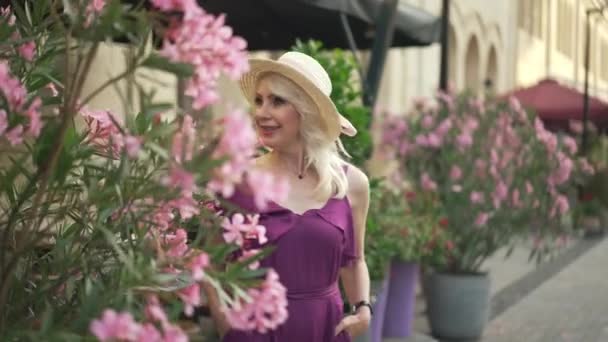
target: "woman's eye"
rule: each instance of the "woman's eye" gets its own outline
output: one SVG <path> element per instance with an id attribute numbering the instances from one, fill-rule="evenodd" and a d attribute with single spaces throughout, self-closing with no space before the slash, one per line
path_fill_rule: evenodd
<path id="1" fill-rule="evenodd" d="M 262 106 L 263 100 L 262 101 L 261 97 L 257 96 L 254 99 L 254 104 L 259 107 L 260 106 Z"/>
<path id="2" fill-rule="evenodd" d="M 280 106 L 286 103 L 286 102 L 283 98 L 275 96 L 273 99 L 273 104 L 276 106 Z"/>

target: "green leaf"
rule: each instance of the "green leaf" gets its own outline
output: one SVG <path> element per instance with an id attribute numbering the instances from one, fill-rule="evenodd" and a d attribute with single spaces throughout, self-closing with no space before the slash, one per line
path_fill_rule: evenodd
<path id="1" fill-rule="evenodd" d="M 147 68 L 165 71 L 173 74 L 179 77 L 190 77 L 194 74 L 194 69 L 192 65 L 184 63 L 178 63 L 172 62 L 167 58 L 159 55 L 153 52 L 142 64 L 142 66 Z"/>

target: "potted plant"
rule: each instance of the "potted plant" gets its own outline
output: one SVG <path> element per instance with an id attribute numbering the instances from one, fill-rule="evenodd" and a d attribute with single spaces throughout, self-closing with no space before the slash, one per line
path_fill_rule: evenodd
<path id="1" fill-rule="evenodd" d="M 425 217 L 431 222 L 442 222 L 442 232 L 450 242 L 449 255 L 425 259 L 432 271 L 425 281 L 428 312 L 432 331 L 435 336 L 446 338 L 476 338 L 481 335 L 489 313 L 490 278 L 482 268 L 483 262 L 500 248 L 512 245 L 519 239 L 531 236 L 536 243 L 534 253 L 540 257 L 551 250 L 548 246 L 555 244 L 572 229 L 560 219 L 568 213 L 575 190 L 572 181 L 574 174 L 588 169 L 586 159 L 576 159 L 576 142 L 570 138 L 548 132 L 539 120 L 522 109 L 517 101 L 481 100 L 466 93 L 460 95 L 439 93 L 436 101 L 418 101 L 412 114 L 396 119 L 384 135 L 389 137 L 384 144 L 385 153 L 400 159 L 400 175 L 409 181 L 416 196 L 410 203 L 411 215 Z"/>
<path id="2" fill-rule="evenodd" d="M 278 312 L 286 307 L 285 291 L 271 270 L 254 268 L 256 261 L 266 253 L 234 259 L 244 237 L 234 231 L 224 234 L 235 223 L 244 234 L 264 227 L 217 210 L 215 194 L 221 189 L 227 195 L 239 181 L 257 181 L 242 176 L 257 142 L 246 112 L 235 110 L 216 123 L 208 123 L 218 134 L 206 140 L 199 137 L 195 112 L 206 107 L 220 96 L 215 88 L 216 78 L 223 73 L 236 78 L 248 69 L 244 42 L 223 24 L 223 19 L 207 15 L 195 2 L 183 9 L 185 2 L 72 0 L 60 1 L 13 1 L 13 7 L 0 9 L 0 191 L 0 340 L 187 340 L 190 333 L 198 337 L 207 332 L 186 330 L 182 323 L 191 317 L 196 307 L 205 304 L 205 288 L 215 288 L 226 311 L 235 315 L 245 309 L 260 309 L 257 329 L 269 329 L 285 320 L 284 315 L 264 314 L 269 307 Z M 193 112 L 186 112 L 173 103 L 163 103 L 155 99 L 157 81 L 147 82 L 150 70 L 163 71 L 186 80 L 187 94 L 193 97 Z M 94 77 L 91 71 L 103 45 L 119 40 L 126 51 L 125 70 L 115 70 L 117 75 L 96 86 L 84 87 Z M 125 110 L 121 113 L 91 107 L 92 98 L 113 86 Z M 152 49 L 149 42 L 160 38 L 161 50 Z M 235 171 L 223 178 L 223 166 Z M 260 283 L 274 292 L 268 297 Z M 262 307 L 258 296 L 265 295 Z"/>

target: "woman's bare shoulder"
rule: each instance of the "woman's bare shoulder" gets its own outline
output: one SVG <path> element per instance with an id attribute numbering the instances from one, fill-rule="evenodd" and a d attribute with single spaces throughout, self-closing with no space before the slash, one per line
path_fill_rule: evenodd
<path id="1" fill-rule="evenodd" d="M 347 170 L 348 190 L 348 194 L 349 198 L 357 200 L 359 202 L 365 202 L 369 194 L 369 181 L 368 177 L 362 170 L 355 166 L 349 163 L 345 163 Z"/>

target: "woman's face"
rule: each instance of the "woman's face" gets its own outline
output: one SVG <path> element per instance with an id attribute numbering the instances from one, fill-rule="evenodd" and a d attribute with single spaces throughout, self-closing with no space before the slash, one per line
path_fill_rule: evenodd
<path id="1" fill-rule="evenodd" d="M 255 108 L 254 113 L 254 119 L 257 133 L 263 145 L 272 149 L 290 150 L 301 142 L 300 137 L 300 115 L 292 104 L 283 98 L 272 93 L 269 86 L 269 80 L 261 79 L 256 90 L 254 101 Z"/>

